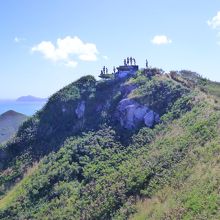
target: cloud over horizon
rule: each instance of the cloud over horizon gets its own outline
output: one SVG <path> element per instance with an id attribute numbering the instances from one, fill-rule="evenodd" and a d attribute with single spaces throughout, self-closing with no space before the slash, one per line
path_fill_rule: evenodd
<path id="1" fill-rule="evenodd" d="M 156 35 L 156 37 L 155 35 L 151 41 L 153 44 L 159 45 L 163 45 L 172 43 L 172 40 L 165 35 Z"/>
<path id="2" fill-rule="evenodd" d="M 97 59 L 98 51 L 95 44 L 91 43 L 84 43 L 80 38 L 76 36 L 72 37 L 71 36 L 67 36 L 63 38 L 59 38 L 56 40 L 56 44 L 54 44 L 50 41 L 43 41 L 36 45 L 31 48 L 32 53 L 33 52 L 38 52 L 42 54 L 45 58 L 54 62 L 63 62 L 65 66 L 72 67 L 76 67 L 77 63 L 76 59 L 78 59 L 84 61 L 96 61 Z"/>

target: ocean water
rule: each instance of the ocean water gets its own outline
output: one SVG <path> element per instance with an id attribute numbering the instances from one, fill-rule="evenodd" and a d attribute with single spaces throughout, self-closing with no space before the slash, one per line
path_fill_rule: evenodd
<path id="1" fill-rule="evenodd" d="M 9 110 L 13 110 L 20 113 L 24 114 L 28 116 L 31 116 L 43 107 L 46 103 L 47 102 L 28 102 L 12 101 L 0 100 L 0 114 L 1 114 Z"/>

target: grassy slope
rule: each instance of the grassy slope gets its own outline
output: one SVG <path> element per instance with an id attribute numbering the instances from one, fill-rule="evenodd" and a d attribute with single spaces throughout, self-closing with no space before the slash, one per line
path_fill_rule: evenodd
<path id="1" fill-rule="evenodd" d="M 209 81 L 207 80 L 204 86 L 202 87 L 206 90 L 212 95 L 219 99 L 220 97 L 220 84 L 219 82 L 215 82 Z"/>
<path id="2" fill-rule="evenodd" d="M 192 214 L 193 218 L 198 214 L 200 215 L 201 210 L 205 212 L 203 216 L 208 217 L 218 214 L 218 196 L 217 192 L 219 183 L 218 176 L 215 177 L 213 174 L 218 175 L 217 169 L 218 165 L 216 163 L 216 169 L 201 178 L 200 172 L 207 171 L 200 165 L 206 161 L 209 161 L 209 157 L 215 152 L 216 155 L 220 154 L 218 144 L 216 147 L 217 137 L 216 124 L 220 115 L 215 113 L 211 107 L 206 105 L 201 107 L 197 107 L 194 112 L 188 113 L 181 119 L 169 125 L 165 132 L 163 131 L 159 137 L 150 146 L 139 149 L 136 153 L 136 158 L 129 158 L 120 164 L 118 173 L 115 171 L 109 173 L 104 179 L 111 179 L 112 184 L 110 188 L 106 187 L 108 192 L 112 191 L 112 187 L 116 187 L 120 182 L 115 180 L 115 175 L 126 178 L 127 189 L 132 188 L 140 188 L 135 195 L 153 197 L 152 202 L 156 200 L 159 205 L 152 204 L 153 209 L 151 213 L 153 219 L 161 219 L 164 214 L 169 215 L 175 219 L 179 219 L 172 215 Z M 53 206 L 54 201 L 50 201 L 53 202 L 44 211 L 40 208 L 37 219 L 47 214 L 50 206 L 50 211 L 47 218 L 50 219 L 50 215 L 55 216 L 59 216 L 61 211 L 66 216 L 69 210 L 68 206 L 58 212 Z M 146 185 L 146 180 L 152 171 L 146 163 L 152 163 L 154 172 L 158 172 L 158 177 L 150 178 L 150 182 Z M 94 214 L 90 209 L 94 206 L 88 203 L 86 206 L 91 217 L 98 212 L 102 213 L 101 209 L 105 209 L 101 204 L 98 210 L 96 207 Z M 173 195 L 172 191 L 172 187 L 167 187 L 171 182 L 179 193 L 175 197 L 169 199 L 169 195 Z M 203 191 L 203 196 L 205 193 L 210 194 L 210 199 L 197 198 L 197 195 L 200 195 L 200 191 Z M 127 209 L 123 205 L 116 218 L 123 218 L 123 209 Z M 96 189 L 96 193 L 103 195 L 106 193 L 106 189 Z M 97 198 L 93 198 L 95 192 L 91 192 L 92 199 L 91 200 L 95 205 Z M 186 207 L 178 206 L 178 201 L 186 203 Z M 209 142 L 212 147 L 208 154 L 206 150 Z M 189 181 L 191 188 L 181 186 L 188 183 L 185 179 Z M 165 184 L 164 193 L 162 190 L 156 191 Z M 196 167 L 194 164 L 196 162 L 195 157 L 200 160 Z M 160 200 L 165 203 L 161 211 Z M 195 195 L 192 194 L 192 187 L 196 188 Z M 73 194 L 69 199 L 76 202 Z M 202 155 L 206 155 L 206 160 L 202 161 Z M 201 120 L 205 113 L 207 118 Z M 214 179 L 216 179 L 208 184 L 206 182 Z M 197 199 L 201 203 L 198 208 Z M 188 193 L 183 194 L 185 188 Z M 197 175 L 193 172 L 196 168 Z M 144 219 L 148 216 L 144 214 L 144 218 L 139 219 Z M 196 181 L 199 177 L 200 183 Z M 185 158 L 182 161 L 179 157 Z M 107 200 L 104 205 L 108 205 Z M 188 209 L 192 209 L 191 214 Z M 178 196 L 182 194 L 183 198 Z M 199 173 L 197 168 L 199 165 Z M 211 166 L 208 170 L 212 170 Z M 25 183 L 22 188 L 24 190 Z M 148 200 L 149 204 L 152 200 Z M 72 212 L 70 216 L 74 216 Z M 101 182 L 101 185 L 106 183 Z M 216 160 L 219 158 L 215 156 Z M 189 126 L 189 120 L 191 123 Z M 197 182 L 197 186 L 194 184 Z M 200 190 L 198 186 L 201 186 Z M 86 198 L 88 195 L 84 195 Z M 58 219 L 62 219 L 60 216 Z M 214 137 L 215 141 L 212 140 Z"/>
<path id="3" fill-rule="evenodd" d="M 115 119 L 116 106 L 126 93 L 126 89 L 123 81 L 112 81 L 98 82 L 91 76 L 85 76 L 66 87 L 62 89 L 51 97 L 43 109 L 23 124 L 15 138 L 2 149 L 0 148 L 0 156 L 3 155 L 3 159 L 0 160 L 0 196 L 4 194 L 17 180 L 21 179 L 23 175 L 32 163 L 39 160 L 44 156 L 48 155 L 52 151 L 57 151 L 68 137 L 82 135 L 82 132 L 87 132 L 91 130 L 98 130 L 105 124 L 112 126 L 117 130 L 118 134 L 125 143 L 128 139 L 126 132 L 120 128 L 119 123 Z M 148 101 L 147 105 L 161 115 L 165 113 L 173 102 L 186 93 L 186 89 L 168 79 L 155 79 L 149 80 L 145 75 L 139 75 L 135 79 L 135 83 L 138 87 L 135 99 L 139 102 L 144 102 Z M 86 102 L 86 109 L 84 117 L 81 119 L 76 118 L 75 110 L 77 106 L 82 100 Z"/>
<path id="4" fill-rule="evenodd" d="M 36 171 L 28 175 L 7 194 L 0 202 L 0 218 L 5 219 L 16 219 L 20 218 L 33 219 L 126 219 L 137 209 L 137 214 L 133 215 L 132 219 L 219 219 L 219 167 L 219 156 L 220 152 L 219 141 L 219 124 L 220 112 L 216 111 L 215 105 L 211 98 L 207 98 L 203 93 L 198 93 L 193 101 L 195 106 L 192 111 L 183 114 L 181 118 L 172 121 L 181 111 L 181 102 L 172 109 L 169 113 L 164 116 L 164 123 L 152 129 L 141 129 L 129 146 L 125 148 L 119 143 L 112 130 L 106 129 L 87 135 L 81 139 L 67 141 L 57 153 L 45 158 L 40 164 Z M 135 95 L 142 94 L 144 86 Z"/>
<path id="5" fill-rule="evenodd" d="M 94 192 L 90 184 L 91 191 L 83 194 L 78 198 L 76 192 L 67 196 L 68 200 L 64 202 L 62 198 L 54 200 L 40 200 L 44 205 L 38 203 L 35 206 L 37 213 L 34 218 L 40 219 L 44 216 L 47 219 L 52 219 L 56 216 L 58 220 L 65 216 L 70 219 L 76 219 L 82 217 L 76 208 L 79 204 L 87 210 L 85 216 L 91 216 L 87 219 L 100 219 L 109 208 L 113 208 L 116 201 L 111 201 L 111 196 L 107 194 L 111 192 L 119 199 L 121 195 L 129 202 L 133 196 L 149 197 L 143 202 L 138 202 L 139 213 L 132 218 L 137 219 L 179 219 L 200 219 L 201 215 L 205 219 L 218 219 L 219 212 L 218 207 L 219 197 L 218 193 L 219 181 L 219 153 L 218 132 L 217 127 L 220 115 L 214 111 L 212 107 L 208 105 L 196 106 L 193 111 L 184 115 L 181 119 L 176 120 L 160 133 L 150 146 L 149 145 L 132 152 L 130 157 L 126 159 L 119 165 L 117 169 L 111 170 L 104 176 L 97 179 L 96 188 Z M 127 219 L 125 214 L 130 209 L 135 207 L 130 207 L 125 203 L 120 209 L 116 209 L 115 219 Z M 19 187 L 23 194 L 26 194 L 27 183 L 25 181 Z M 105 194 L 109 196 L 98 207 L 95 205 Z M 5 206 L 12 208 L 9 203 L 16 204 L 15 202 L 9 201 Z M 33 175 L 31 182 L 39 178 L 38 174 L 35 178 Z M 64 209 L 55 209 L 62 204 Z M 57 168 L 52 168 L 49 173 L 54 172 Z M 130 197 L 125 195 L 131 191 Z M 121 184 L 125 181 L 126 188 Z M 152 172 L 158 175 L 151 176 Z M 90 164 L 88 170 L 91 174 Z M 106 183 L 107 179 L 111 184 Z M 72 181 L 68 183 L 74 185 Z M 89 203 L 86 198 L 90 198 Z M 21 195 L 17 198 L 18 202 Z M 72 206 L 73 202 L 76 207 Z M 121 183 L 121 179 L 125 179 Z"/>
<path id="6" fill-rule="evenodd" d="M 219 120 L 215 120 L 215 133 L 217 134 L 198 145 L 189 142 L 189 151 L 184 159 L 177 165 L 170 181 L 149 198 L 144 197 L 136 202 L 137 213 L 129 218 L 133 220 L 156 219 L 214 219 L 220 219 L 220 139 L 219 135 L 220 129 L 220 124 Z M 205 87 L 208 92 L 208 94 L 214 96 L 213 98 L 209 96 L 207 100 L 215 102 L 213 106 L 214 110 L 214 114 L 219 115 L 218 104 L 216 101 L 220 96 L 220 87 L 219 83 L 212 82 L 208 81 Z M 198 112 L 201 118 L 199 122 L 202 126 L 202 121 L 209 119 L 210 114 L 210 110 L 206 109 L 205 111 Z M 198 130 L 200 138 L 206 138 L 206 131 L 204 134 L 202 129 L 198 127 Z M 178 124 L 176 130 L 179 131 L 182 125 Z M 208 132 L 210 124 L 206 124 L 206 128 Z M 182 135 L 182 130 L 180 134 L 174 134 L 177 135 Z M 187 129 L 189 129 L 187 124 Z"/>
<path id="7" fill-rule="evenodd" d="M 13 203 L 20 194 L 21 196 L 24 191 L 23 192 L 23 187 L 28 181 L 30 176 L 33 175 L 34 171 L 37 170 L 38 165 L 36 163 L 33 167 L 29 168 L 28 172 L 26 173 L 24 178 L 19 182 L 9 191 L 8 192 L 0 201 L 0 210 L 3 210 L 7 208 L 8 204 L 9 204 Z"/>

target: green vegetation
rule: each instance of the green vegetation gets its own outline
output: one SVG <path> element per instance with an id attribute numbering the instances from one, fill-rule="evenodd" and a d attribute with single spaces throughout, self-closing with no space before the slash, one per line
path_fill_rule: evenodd
<path id="1" fill-rule="evenodd" d="M 220 113 L 216 108 L 217 103 L 202 90 L 200 83 L 192 88 L 186 85 L 186 79 L 180 74 L 178 80 L 172 79 L 161 74 L 150 76 L 141 71 L 132 78 L 121 81 L 108 80 L 96 82 L 92 76 L 86 76 L 64 88 L 52 96 L 43 109 L 23 124 L 13 141 L 2 147 L 0 153 L 2 157 L 0 179 L 1 188 L 0 211 L 0 219 L 119 219 L 220 219 L 220 196 L 219 192 L 220 178 L 220 146 L 219 131 Z M 124 98 L 129 98 L 149 107 L 161 115 L 161 123 L 156 125 L 151 129 L 143 125 L 131 131 L 122 128 L 116 117 L 117 105 Z M 85 104 L 85 111 L 82 117 L 77 117 L 75 110 L 83 100 Z"/>
<path id="2" fill-rule="evenodd" d="M 177 84 L 170 80 L 165 80 L 160 76 L 161 77 L 156 76 L 147 81 L 146 80 L 146 76 L 142 75 L 141 75 L 136 78 L 137 79 L 133 79 L 130 81 L 134 83 L 139 86 L 138 87 L 137 89 L 133 91 L 130 95 L 130 97 L 133 97 L 141 101 L 139 102 L 148 106 L 155 111 L 162 115 L 167 112 L 170 108 L 181 95 L 181 94 L 185 94 L 189 91 L 180 84 Z"/>

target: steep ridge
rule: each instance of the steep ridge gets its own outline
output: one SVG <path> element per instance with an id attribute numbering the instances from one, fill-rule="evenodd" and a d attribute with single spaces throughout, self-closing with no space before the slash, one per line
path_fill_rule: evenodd
<path id="1" fill-rule="evenodd" d="M 200 76 L 198 81 L 184 78 L 180 73 L 162 74 L 161 70 L 155 69 L 148 69 L 148 71 L 140 71 L 130 78 L 115 80 L 97 81 L 91 76 L 86 76 L 71 84 L 52 96 L 44 108 L 22 126 L 13 141 L 2 147 L 0 152 L 1 160 L 1 182 L 0 219 L 127 219 L 132 216 L 136 219 L 198 219 L 202 216 L 207 219 L 218 219 L 219 215 L 219 158 L 220 151 L 218 134 L 220 114 L 217 100 L 202 90 L 199 83 L 203 80 Z M 205 196 L 211 195 L 209 199 L 198 196 L 203 192 Z M 210 171 L 208 176 L 206 169 Z"/>

